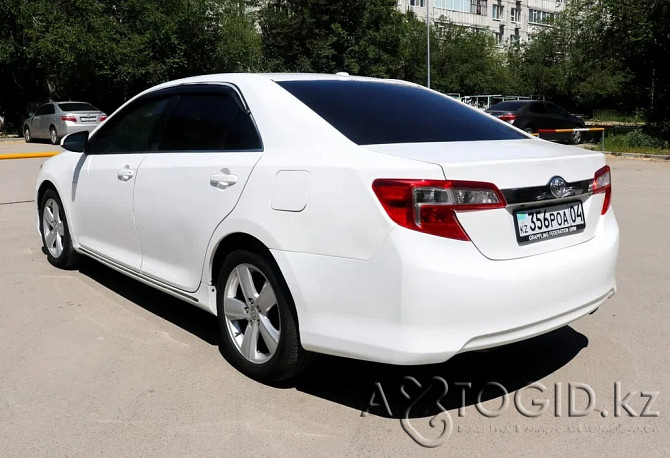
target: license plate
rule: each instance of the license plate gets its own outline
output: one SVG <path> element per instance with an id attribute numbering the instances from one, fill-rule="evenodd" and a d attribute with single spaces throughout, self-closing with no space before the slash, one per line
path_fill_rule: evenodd
<path id="1" fill-rule="evenodd" d="M 575 233 L 585 228 L 585 218 L 581 201 L 577 201 L 558 205 L 516 211 L 514 214 L 517 239 L 519 243 L 532 242 L 536 242 Z"/>
<path id="2" fill-rule="evenodd" d="M 87 117 L 81 116 L 80 118 L 81 122 L 92 122 L 96 121 L 96 117 Z"/>

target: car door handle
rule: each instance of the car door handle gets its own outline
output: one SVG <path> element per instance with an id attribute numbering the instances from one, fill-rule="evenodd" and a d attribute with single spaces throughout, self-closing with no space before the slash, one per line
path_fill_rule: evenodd
<path id="1" fill-rule="evenodd" d="M 211 185 L 220 189 L 224 189 L 237 183 L 238 177 L 230 173 L 229 169 L 223 169 L 219 172 L 215 173 L 210 176 L 210 183 Z"/>
<path id="2" fill-rule="evenodd" d="M 123 181 L 127 181 L 133 178 L 134 174 L 135 174 L 134 170 L 131 170 L 128 165 L 123 168 L 124 169 L 117 170 L 117 176 L 119 180 Z"/>

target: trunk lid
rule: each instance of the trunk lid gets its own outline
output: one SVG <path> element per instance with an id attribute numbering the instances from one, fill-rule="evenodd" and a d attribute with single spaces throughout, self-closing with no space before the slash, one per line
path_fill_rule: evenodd
<path id="1" fill-rule="evenodd" d="M 596 171 L 605 165 L 604 154 L 533 139 L 523 140 L 366 145 L 367 149 L 380 153 L 437 164 L 442 167 L 446 179 L 489 182 L 495 184 L 503 193 L 508 201 L 506 208 L 480 211 L 458 212 L 458 219 L 473 243 L 484 256 L 494 260 L 511 259 L 535 255 L 564 248 L 588 241 L 594 236 L 600 220 L 604 194 L 590 194 L 588 187 Z M 516 211 L 523 210 L 545 208 L 563 203 L 578 201 L 582 203 L 585 228 L 570 234 L 539 241 L 521 243 L 517 240 Z M 554 177 L 561 177 L 575 193 L 558 200 L 549 193 L 549 182 Z"/>

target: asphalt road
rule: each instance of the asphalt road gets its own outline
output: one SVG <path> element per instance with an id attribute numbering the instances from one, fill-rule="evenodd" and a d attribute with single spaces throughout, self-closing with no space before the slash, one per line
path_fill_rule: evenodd
<path id="1" fill-rule="evenodd" d="M 597 313 L 547 335 L 492 351 L 460 355 L 445 364 L 416 367 L 393 367 L 323 356 L 304 378 L 289 386 L 271 387 L 247 379 L 232 368 L 220 354 L 217 324 L 212 316 L 133 281 L 94 262 L 85 262 L 78 271 L 59 271 L 46 263 L 35 228 L 34 178 L 43 159 L 0 160 L 0 416 L 0 456 L 174 456 L 367 455 L 402 456 L 421 454 L 496 456 L 670 456 L 669 414 L 670 250 L 670 163 L 613 159 L 614 206 L 621 228 L 621 249 L 618 270 L 619 293 L 603 305 Z M 577 410 L 588 408 L 588 387 L 592 388 L 593 408 L 584 416 L 569 415 L 570 390 Z M 515 395 L 527 410 L 535 413 L 545 399 L 548 406 L 535 419 L 522 415 L 515 406 Z M 625 403 L 636 416 L 615 407 L 615 395 L 620 399 L 630 392 Z M 411 436 L 418 440 L 438 447 L 424 449 Z M 450 386 L 447 395 L 442 398 L 443 380 Z M 500 416 L 490 417 L 479 412 L 499 412 Z M 403 382 L 409 401 L 399 391 Z M 452 427 L 441 436 L 443 423 Z M 615 394 L 615 383 L 620 382 L 620 395 Z M 429 419 L 439 414 L 432 429 Z M 420 387 L 404 376 L 414 376 Z"/>

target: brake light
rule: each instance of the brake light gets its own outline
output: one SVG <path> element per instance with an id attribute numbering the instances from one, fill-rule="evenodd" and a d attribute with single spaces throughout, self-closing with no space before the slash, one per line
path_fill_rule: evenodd
<path id="1" fill-rule="evenodd" d="M 99 116 L 101 117 L 99 118 L 100 122 L 101 122 L 107 119 L 107 115 L 104 114 Z"/>
<path id="2" fill-rule="evenodd" d="M 61 120 L 64 121 L 78 122 L 75 116 L 73 115 L 63 115 L 65 116 L 61 116 Z"/>
<path id="3" fill-rule="evenodd" d="M 611 176 L 610 167 L 606 165 L 597 171 L 595 173 L 592 185 L 592 190 L 593 194 L 601 193 L 605 193 L 605 196 L 601 213 L 602 215 L 606 214 L 610 207 L 611 201 Z"/>
<path id="4" fill-rule="evenodd" d="M 390 218 L 400 226 L 421 232 L 453 239 L 466 241 L 470 239 L 457 219 L 456 211 L 483 210 L 505 207 L 506 203 L 502 194 L 494 184 L 482 182 L 430 180 L 386 179 L 376 179 L 372 185 L 373 190 Z"/>
<path id="5" fill-rule="evenodd" d="M 497 117 L 501 120 L 511 123 L 517 118 L 517 115 L 512 113 L 508 113 L 499 116 Z"/>

